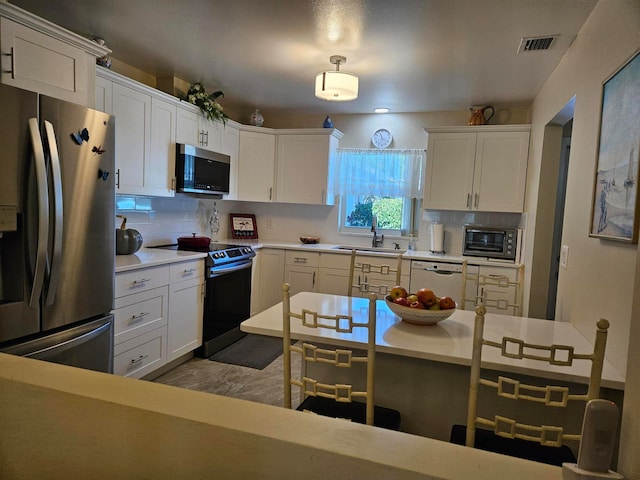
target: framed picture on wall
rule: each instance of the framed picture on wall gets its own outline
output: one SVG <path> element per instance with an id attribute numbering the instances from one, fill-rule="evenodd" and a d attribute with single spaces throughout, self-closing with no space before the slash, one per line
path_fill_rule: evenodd
<path id="1" fill-rule="evenodd" d="M 251 214 L 239 214 L 231 213 L 230 218 L 231 234 L 233 239 L 257 239 L 258 235 L 256 219 L 255 215 Z"/>
<path id="2" fill-rule="evenodd" d="M 630 243 L 638 243 L 638 171 L 640 155 L 640 50 L 628 61 L 603 83 L 602 105 L 600 121 L 600 134 L 593 192 L 590 236 Z"/>

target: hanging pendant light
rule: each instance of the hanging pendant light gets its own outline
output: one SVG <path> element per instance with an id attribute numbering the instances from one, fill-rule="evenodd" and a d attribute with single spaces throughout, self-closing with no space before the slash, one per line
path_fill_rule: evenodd
<path id="1" fill-rule="evenodd" d="M 315 96 L 322 99 L 330 101 L 348 101 L 356 99 L 358 95 L 358 86 L 359 80 L 357 76 L 353 74 L 339 71 L 340 65 L 346 63 L 346 57 L 337 55 L 330 56 L 330 63 L 337 65 L 335 71 L 326 71 L 316 75 Z"/>

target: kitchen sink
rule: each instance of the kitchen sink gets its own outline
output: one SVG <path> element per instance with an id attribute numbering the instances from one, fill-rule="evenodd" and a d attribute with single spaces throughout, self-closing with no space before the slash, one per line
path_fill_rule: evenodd
<path id="1" fill-rule="evenodd" d="M 405 254 L 406 250 L 392 248 L 374 247 L 349 246 L 344 245 L 339 245 L 332 248 L 338 250 L 346 250 L 350 251 L 354 249 L 359 252 L 378 253 Z"/>

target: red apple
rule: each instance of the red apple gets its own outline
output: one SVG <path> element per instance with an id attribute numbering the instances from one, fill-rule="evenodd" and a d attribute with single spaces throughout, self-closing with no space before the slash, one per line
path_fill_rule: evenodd
<path id="1" fill-rule="evenodd" d="M 409 295 L 408 294 L 405 288 L 400 286 L 394 286 L 390 291 L 389 295 L 392 301 L 393 301 L 398 298 L 405 298 Z"/>
<path id="2" fill-rule="evenodd" d="M 404 306 L 409 306 L 409 302 L 406 298 L 402 297 L 398 297 L 394 299 L 393 298 L 393 303 Z"/>
<path id="3" fill-rule="evenodd" d="M 439 303 L 440 309 L 444 310 L 451 309 L 455 308 L 455 302 L 451 297 L 445 296 L 440 299 Z"/>
<path id="4" fill-rule="evenodd" d="M 428 307 L 436 303 L 436 296 L 432 290 L 425 288 L 421 288 L 416 293 L 418 299 L 422 304 Z"/>
<path id="5" fill-rule="evenodd" d="M 419 301 L 415 301 L 409 304 L 410 308 L 423 309 L 426 307 Z"/>

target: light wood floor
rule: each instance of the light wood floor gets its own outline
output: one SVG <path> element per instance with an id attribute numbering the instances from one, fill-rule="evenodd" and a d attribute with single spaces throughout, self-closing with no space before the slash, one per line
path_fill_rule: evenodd
<path id="1" fill-rule="evenodd" d="M 162 375 L 153 380 L 155 382 L 193 390 L 217 394 L 282 407 L 284 394 L 283 377 L 283 355 L 262 370 L 216 362 L 206 359 L 194 358 Z M 299 374 L 299 362 L 294 363 L 294 377 Z M 296 400 L 294 391 L 294 405 Z"/>

